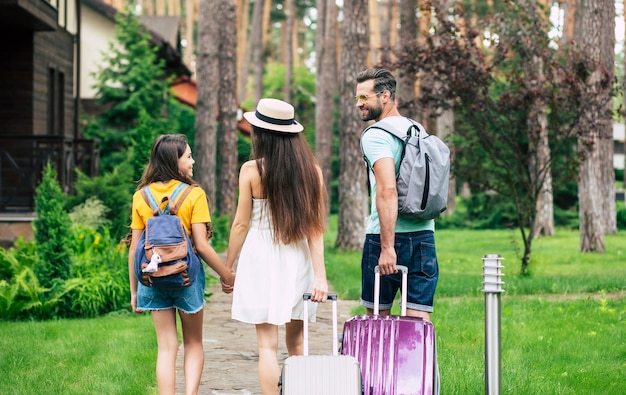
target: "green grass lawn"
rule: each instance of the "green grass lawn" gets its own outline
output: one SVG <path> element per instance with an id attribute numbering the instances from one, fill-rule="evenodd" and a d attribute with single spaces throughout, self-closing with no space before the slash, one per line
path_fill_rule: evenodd
<path id="1" fill-rule="evenodd" d="M 495 230 L 470 231 L 462 230 L 443 230 L 435 232 L 440 274 L 435 300 L 435 311 L 432 318 L 436 328 L 443 395 L 483 394 L 485 386 L 484 330 L 485 308 L 482 280 L 482 259 L 485 254 L 498 254 L 503 256 L 505 292 L 500 295 L 501 318 L 501 394 L 566 394 L 613 395 L 626 394 L 626 271 L 626 239 L 623 234 L 606 235 L 606 254 L 578 253 L 578 232 L 559 229 L 556 236 L 534 240 L 529 276 L 519 277 L 520 261 L 518 255 L 519 233 L 515 231 Z M 339 251 L 329 246 L 326 260 L 328 275 L 335 289 L 344 299 L 359 299 L 360 251 Z M 365 309 L 359 308 L 352 312 L 361 315 Z M 329 234 L 327 244 L 335 238 Z M 393 311 L 400 311 L 395 305 Z"/>
<path id="2" fill-rule="evenodd" d="M 433 317 L 436 330 L 443 395 L 484 395 L 484 295 L 482 291 L 482 257 L 486 254 L 500 254 L 504 259 L 504 293 L 500 296 L 501 316 L 501 374 L 502 394 L 564 394 L 617 395 L 626 394 L 626 240 L 623 234 L 605 236 L 606 254 L 578 254 L 578 232 L 559 230 L 556 236 L 534 241 L 529 277 L 518 276 L 520 265 L 516 250 L 520 235 L 515 231 L 490 231 L 440 230 L 436 234 L 440 273 Z M 121 314 L 94 319 L 39 322 L 0 322 L 0 394 L 156 394 L 154 367 L 156 356 L 156 341 L 150 317 Z M 327 236 L 326 261 L 329 280 L 342 298 L 358 299 L 360 292 L 360 251 L 339 251 L 332 247 L 335 237 L 332 229 Z"/>
<path id="3" fill-rule="evenodd" d="M 96 394 L 156 394 L 155 362 L 156 358 L 156 338 L 150 315 L 133 315 L 129 313 L 90 319 L 79 319 L 38 322 L 0 322 L 0 394 L 43 394 L 75 395 Z"/>

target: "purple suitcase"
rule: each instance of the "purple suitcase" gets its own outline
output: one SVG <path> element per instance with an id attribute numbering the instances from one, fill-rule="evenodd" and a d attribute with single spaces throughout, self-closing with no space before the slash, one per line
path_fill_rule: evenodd
<path id="1" fill-rule="evenodd" d="M 374 315 L 354 316 L 347 320 L 344 326 L 342 346 L 342 354 L 356 357 L 361 367 L 364 395 L 439 395 L 439 379 L 435 345 L 435 333 L 433 323 L 422 318 L 406 316 L 406 296 L 408 268 L 398 265 L 398 270 L 402 271 L 402 316 L 379 316 L 380 273 L 376 266 L 375 296 Z"/>

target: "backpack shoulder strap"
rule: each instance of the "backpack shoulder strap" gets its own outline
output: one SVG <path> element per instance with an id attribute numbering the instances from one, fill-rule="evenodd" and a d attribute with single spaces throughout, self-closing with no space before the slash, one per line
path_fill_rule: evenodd
<path id="1" fill-rule="evenodd" d="M 418 122 L 411 119 L 407 118 L 410 122 L 411 124 L 407 133 L 408 134 L 412 135 L 411 129 L 416 129 L 417 131 L 417 136 L 422 138 L 428 136 L 428 134 L 426 130 L 422 124 Z"/>
<path id="2" fill-rule="evenodd" d="M 141 194 L 147 204 L 152 210 L 153 216 L 156 216 L 163 213 L 155 199 L 149 188 L 149 185 L 148 185 L 141 189 Z"/>
<path id="3" fill-rule="evenodd" d="M 170 198 L 171 205 L 170 212 L 172 215 L 176 215 L 178 210 L 181 206 L 183 202 L 192 190 L 197 185 L 190 185 L 181 182 L 172 194 Z M 180 197 L 176 202 L 176 200 L 180 193 Z"/>

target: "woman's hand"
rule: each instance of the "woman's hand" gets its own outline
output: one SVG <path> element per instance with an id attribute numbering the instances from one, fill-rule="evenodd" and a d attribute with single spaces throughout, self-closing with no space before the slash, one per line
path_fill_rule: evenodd
<path id="1" fill-rule="evenodd" d="M 327 282 L 325 278 L 315 278 L 313 284 L 311 294 L 311 301 L 316 302 L 324 302 L 327 300 L 328 292 L 328 286 Z"/>

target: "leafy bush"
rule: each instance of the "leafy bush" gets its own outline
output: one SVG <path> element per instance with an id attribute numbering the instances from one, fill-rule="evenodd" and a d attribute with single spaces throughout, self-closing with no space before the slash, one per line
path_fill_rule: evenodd
<path id="1" fill-rule="evenodd" d="M 211 239 L 211 244 L 214 248 L 218 252 L 226 250 L 228 245 L 231 222 L 231 217 L 227 215 L 223 215 L 221 216 L 217 216 L 212 218 L 212 223 L 210 224 L 213 233 Z"/>
<path id="2" fill-rule="evenodd" d="M 0 248 L 0 319 L 42 319 L 76 317 L 92 317 L 127 308 L 130 300 L 128 281 L 127 248 L 110 235 L 105 216 L 107 209 L 100 201 L 92 197 L 76 207 L 70 215 L 62 209 L 65 196 L 61 193 L 53 171 L 48 167 L 36 195 L 38 217 L 35 228 L 35 240 L 30 242 L 18 239 L 13 247 L 7 250 Z M 65 269 L 62 276 L 57 273 L 60 266 Z"/>
<path id="3" fill-rule="evenodd" d="M 74 207 L 70 213 L 70 217 L 73 223 L 82 225 L 97 230 L 107 228 L 111 222 L 106 216 L 110 210 L 110 209 L 103 204 L 97 197 L 89 197 L 86 201 Z"/>
<path id="4" fill-rule="evenodd" d="M 39 281 L 33 270 L 28 267 L 23 267 L 19 272 L 15 273 L 10 283 L 4 280 L 0 280 L 0 318 L 7 319 L 34 318 L 46 318 L 51 316 L 60 299 L 57 295 L 47 292 L 50 290 L 39 285 Z"/>
<path id="5" fill-rule="evenodd" d="M 616 207 L 617 213 L 617 228 L 621 230 L 626 230 L 626 204 L 623 202 L 618 202 Z"/>
<path id="6" fill-rule="evenodd" d="M 64 302 L 65 310 L 62 316 L 69 317 L 93 317 L 121 309 L 127 306 L 130 299 L 128 280 L 127 248 L 113 239 L 106 230 L 102 233 L 84 226 L 76 225 L 74 229 L 75 242 L 74 247 L 74 257 L 71 278 L 65 283 Z"/>
<path id="7" fill-rule="evenodd" d="M 467 199 L 459 198 L 457 204 L 457 210 L 451 215 L 444 215 L 437 220 L 437 228 L 457 228 L 461 227 L 475 229 L 496 229 L 509 228 L 515 226 L 516 220 L 515 207 L 507 198 L 501 195 L 481 192 L 474 193 Z"/>
<path id="8" fill-rule="evenodd" d="M 129 231 L 130 215 L 130 208 L 135 184 L 132 177 L 133 171 L 126 161 L 112 171 L 93 178 L 79 172 L 74 187 L 76 192 L 74 196 L 70 196 L 68 200 L 68 208 L 72 209 L 77 206 L 84 203 L 90 198 L 96 198 L 102 202 L 108 209 L 106 217 L 110 224 L 111 237 L 117 240 L 121 240 Z"/>

